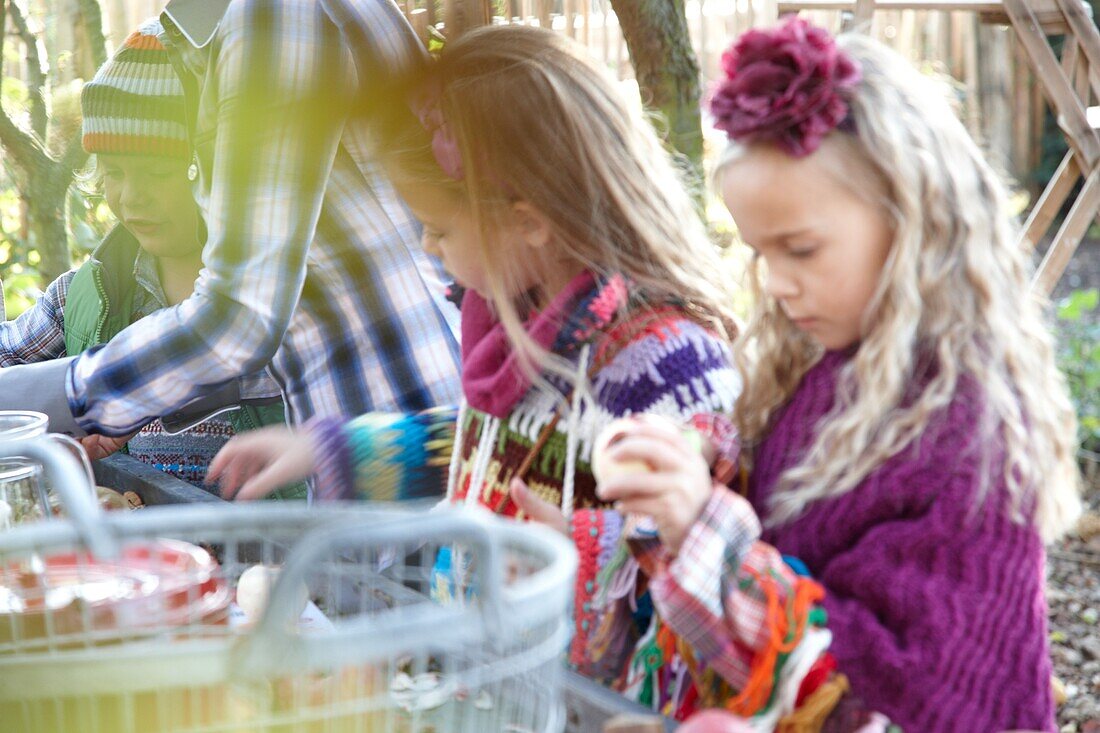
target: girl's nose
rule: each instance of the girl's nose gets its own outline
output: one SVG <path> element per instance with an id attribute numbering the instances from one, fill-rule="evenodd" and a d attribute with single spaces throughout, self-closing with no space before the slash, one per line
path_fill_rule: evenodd
<path id="1" fill-rule="evenodd" d="M 797 282 L 793 274 L 785 268 L 768 266 L 766 276 L 765 292 L 771 297 L 777 300 L 782 300 L 794 297 L 798 294 Z"/>

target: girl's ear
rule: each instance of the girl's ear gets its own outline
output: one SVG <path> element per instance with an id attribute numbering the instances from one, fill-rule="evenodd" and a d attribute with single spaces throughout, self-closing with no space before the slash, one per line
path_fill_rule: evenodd
<path id="1" fill-rule="evenodd" d="M 519 201 L 511 205 L 511 211 L 514 225 L 518 233 L 529 247 L 541 248 L 550 242 L 553 230 L 549 219 L 536 207 L 525 201 Z"/>

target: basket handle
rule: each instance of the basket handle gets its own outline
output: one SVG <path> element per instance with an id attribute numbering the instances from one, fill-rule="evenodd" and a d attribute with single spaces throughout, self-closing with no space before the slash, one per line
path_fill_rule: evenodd
<path id="1" fill-rule="evenodd" d="M 379 655 L 386 653 L 384 647 L 395 642 L 407 643 L 410 632 L 437 636 L 448 617 L 456 620 L 470 612 L 469 608 L 456 604 L 454 608 L 432 607 L 433 612 L 396 614 L 382 622 L 365 617 L 342 624 L 349 633 L 325 637 L 303 637 L 290 632 L 296 622 L 298 590 L 312 570 L 342 548 L 401 546 L 413 539 L 428 538 L 441 543 L 457 542 L 477 550 L 482 581 L 478 588 L 482 629 L 504 629 L 504 577 L 500 539 L 490 529 L 490 517 L 480 508 L 448 508 L 429 513 L 397 518 L 383 525 L 345 524 L 318 528 L 304 535 L 291 552 L 271 591 L 267 607 L 255 630 L 241 640 L 235 661 L 237 673 L 246 676 L 261 675 L 275 668 L 293 667 L 320 654 L 330 659 L 348 647 L 350 634 L 360 635 L 379 645 Z"/>
<path id="2" fill-rule="evenodd" d="M 84 544 L 96 557 L 107 559 L 118 557 L 119 543 L 102 521 L 102 512 L 94 498 L 95 494 L 94 486 L 90 482 L 88 471 L 64 445 L 62 441 L 44 440 L 38 437 L 18 440 L 0 441 L 0 457 L 28 457 L 40 463 L 51 482 L 51 487 L 59 496 L 64 507 Z"/>

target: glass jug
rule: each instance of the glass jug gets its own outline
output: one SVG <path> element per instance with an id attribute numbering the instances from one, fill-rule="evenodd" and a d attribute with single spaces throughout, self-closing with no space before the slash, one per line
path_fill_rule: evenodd
<path id="1" fill-rule="evenodd" d="M 33 457 L 17 454 L 0 457 L 0 530 L 25 522 L 49 517 L 60 512 L 52 487 L 43 472 L 41 462 Z M 14 441 L 47 441 L 57 443 L 74 453 L 83 469 L 88 484 L 94 488 L 94 478 L 89 460 L 77 441 L 65 435 L 47 432 L 48 418 L 45 414 L 29 411 L 0 410 L 0 444 L 10 444 Z"/>

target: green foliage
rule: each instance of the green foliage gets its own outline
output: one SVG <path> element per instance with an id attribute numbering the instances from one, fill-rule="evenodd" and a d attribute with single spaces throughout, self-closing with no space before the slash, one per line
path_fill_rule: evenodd
<path id="1" fill-rule="evenodd" d="M 14 183 L 0 169 L 0 278 L 2 279 L 7 318 L 15 318 L 30 307 L 47 286 L 38 267 L 41 257 L 32 235 L 24 236 L 20 197 Z M 74 266 L 82 262 L 99 243 L 114 223 L 114 217 L 101 198 L 85 195 L 74 187 L 69 190 L 67 205 L 68 243 Z"/>
<path id="2" fill-rule="evenodd" d="M 1065 375 L 1078 416 L 1080 441 L 1083 448 L 1094 451 L 1100 450 L 1100 321 L 1094 314 L 1100 305 L 1100 289 L 1076 290 L 1058 303 L 1058 365 Z"/>

